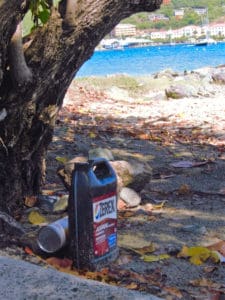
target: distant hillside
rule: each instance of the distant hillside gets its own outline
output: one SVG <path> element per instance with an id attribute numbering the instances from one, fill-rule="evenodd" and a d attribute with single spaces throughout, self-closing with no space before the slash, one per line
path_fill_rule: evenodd
<path id="1" fill-rule="evenodd" d="M 162 5 L 160 9 L 155 12 L 151 13 L 140 13 L 132 16 L 124 20 L 123 19 L 123 23 L 130 23 L 136 25 L 138 29 L 167 29 L 171 28 L 173 29 L 193 24 L 200 25 L 204 22 L 206 22 L 206 15 L 200 16 L 193 10 L 193 8 L 200 7 L 206 7 L 208 11 L 208 18 L 209 22 L 220 21 L 224 21 L 225 17 L 225 0 L 171 0 L 170 4 L 166 5 Z M 167 20 L 162 20 L 153 22 L 149 17 L 153 14 L 162 14 L 169 19 Z M 178 9 L 183 8 L 185 9 L 185 13 L 183 18 L 179 20 L 174 16 L 174 10 Z"/>

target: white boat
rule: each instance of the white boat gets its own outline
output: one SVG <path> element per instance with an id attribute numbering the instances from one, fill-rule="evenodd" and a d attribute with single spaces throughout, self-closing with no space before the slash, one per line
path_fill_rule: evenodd
<path id="1" fill-rule="evenodd" d="M 195 44 L 195 46 L 206 46 L 210 44 L 215 44 L 217 43 L 214 39 L 207 37 L 206 38 L 197 40 Z"/>
<path id="2" fill-rule="evenodd" d="M 195 46 L 206 46 L 210 44 L 216 44 L 216 41 L 214 39 L 210 38 L 209 28 L 208 27 L 209 23 L 208 12 L 208 8 L 207 8 L 205 21 L 205 25 L 203 27 L 203 19 L 202 21 L 202 25 L 203 29 L 205 26 L 205 38 L 202 38 L 198 40 L 195 42 Z"/>

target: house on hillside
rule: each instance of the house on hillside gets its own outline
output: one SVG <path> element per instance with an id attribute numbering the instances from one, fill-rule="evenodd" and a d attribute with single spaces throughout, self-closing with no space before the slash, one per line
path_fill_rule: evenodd
<path id="1" fill-rule="evenodd" d="M 194 7 L 192 8 L 195 13 L 201 16 L 204 15 L 208 14 L 207 13 L 207 8 L 205 7 Z"/>
<path id="2" fill-rule="evenodd" d="M 169 21 L 169 19 L 166 15 L 162 14 L 156 14 L 152 13 L 154 14 L 149 14 L 148 17 L 149 21 L 153 22 L 164 21 Z"/>
<path id="3" fill-rule="evenodd" d="M 175 9 L 174 11 L 174 15 L 177 20 L 182 19 L 184 17 L 185 9 L 183 8 L 179 8 L 181 9 Z"/>

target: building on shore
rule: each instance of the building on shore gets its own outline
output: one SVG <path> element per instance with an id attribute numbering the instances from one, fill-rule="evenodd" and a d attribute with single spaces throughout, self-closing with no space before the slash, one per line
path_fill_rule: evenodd
<path id="1" fill-rule="evenodd" d="M 122 23 L 115 26 L 115 27 L 111 33 L 112 36 L 117 37 L 121 37 L 136 36 L 137 33 L 136 26 L 132 24 L 128 24 Z"/>
<path id="2" fill-rule="evenodd" d="M 192 25 L 183 27 L 178 29 L 171 30 L 150 31 L 150 36 L 151 40 L 165 40 L 169 39 L 169 38 L 174 40 L 182 38 L 188 39 L 189 38 L 194 38 L 198 39 L 200 37 L 207 34 L 211 37 L 219 37 L 224 38 L 225 36 L 225 23 L 212 23 L 212 24 L 201 26 Z"/>

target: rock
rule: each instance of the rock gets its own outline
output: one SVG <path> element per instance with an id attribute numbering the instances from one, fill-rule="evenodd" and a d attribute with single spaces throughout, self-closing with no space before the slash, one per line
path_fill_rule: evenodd
<path id="1" fill-rule="evenodd" d="M 225 71 L 218 71 L 220 72 L 216 72 L 212 74 L 212 79 L 214 83 L 219 84 L 225 84 Z"/>
<path id="2" fill-rule="evenodd" d="M 137 192 L 139 192 L 144 188 L 145 184 L 149 182 L 151 178 L 152 174 L 152 168 L 146 163 L 141 163 L 134 160 L 130 160 L 128 163 L 128 161 L 118 160 L 119 161 L 114 161 L 110 162 L 115 171 L 117 175 L 118 183 L 118 189 L 121 190 L 121 188 L 125 186 L 129 187 L 133 189 Z"/>
<path id="3" fill-rule="evenodd" d="M 118 193 L 122 187 L 127 186 L 133 189 L 138 192 L 144 188 L 145 184 L 149 182 L 151 178 L 152 170 L 150 166 L 146 163 L 141 163 L 134 160 L 130 160 L 129 162 L 125 161 L 110 161 L 111 166 L 112 166 L 116 173 L 117 177 Z M 67 190 L 70 190 L 72 174 L 74 167 L 74 162 L 86 162 L 88 158 L 82 157 L 76 157 L 58 169 L 57 173 L 60 178 L 65 186 Z"/>
<path id="4" fill-rule="evenodd" d="M 127 207 L 134 207 L 139 205 L 141 201 L 141 197 L 133 190 L 131 188 L 125 187 L 121 190 L 119 197 L 125 202 Z"/>
<path id="5" fill-rule="evenodd" d="M 196 88 L 190 85 L 178 84 L 176 85 L 171 85 L 167 90 L 166 88 L 165 93 L 167 98 L 179 99 L 187 97 L 197 97 L 198 95 L 198 90 L 196 90 Z"/>
<path id="6" fill-rule="evenodd" d="M 59 176 L 67 190 L 70 190 L 72 175 L 73 170 L 74 168 L 74 164 L 77 162 L 87 162 L 87 157 L 83 156 L 78 156 L 69 161 L 64 165 L 59 167 L 57 171 L 57 175 Z"/>
<path id="7" fill-rule="evenodd" d="M 115 86 L 111 87 L 111 89 L 107 91 L 107 95 L 111 98 L 116 99 L 114 100 L 119 100 L 124 99 L 130 101 L 128 100 L 132 100 L 131 99 L 127 90 L 125 89 L 120 88 Z"/>
<path id="8" fill-rule="evenodd" d="M 88 157 L 89 155 L 89 159 L 100 158 L 98 157 L 104 158 L 110 161 L 113 161 L 114 159 L 112 152 L 108 149 L 106 148 L 97 148 L 89 150 Z"/>
<path id="9" fill-rule="evenodd" d="M 155 79 L 165 77 L 171 78 L 179 76 L 179 73 L 178 73 L 171 69 L 166 69 L 162 71 L 155 74 L 154 77 Z"/>
<path id="10" fill-rule="evenodd" d="M 197 74 L 202 78 L 206 77 L 210 75 L 210 77 L 213 70 L 213 68 L 211 67 L 205 67 L 197 69 L 196 69 L 190 73 L 195 74 Z"/>
<path id="11" fill-rule="evenodd" d="M 0 212 L 0 232 L 12 236 L 18 237 L 24 234 L 25 232 L 25 230 L 21 224 L 19 223 L 12 217 L 6 213 L 4 212 Z"/>

